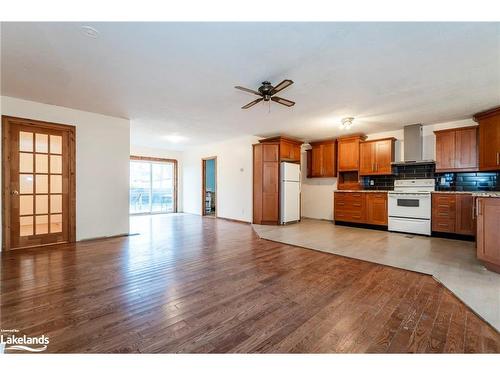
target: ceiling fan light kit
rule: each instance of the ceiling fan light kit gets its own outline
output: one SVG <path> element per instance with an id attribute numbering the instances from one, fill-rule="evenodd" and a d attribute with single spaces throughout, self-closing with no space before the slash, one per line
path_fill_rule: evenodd
<path id="1" fill-rule="evenodd" d="M 291 107 L 296 103 L 290 100 L 275 96 L 274 95 L 279 92 L 283 90 L 289 86 L 293 84 L 293 80 L 285 79 L 277 85 L 273 86 L 269 81 L 264 81 L 257 91 L 240 86 L 235 86 L 236 89 L 251 93 L 261 97 L 241 107 L 243 109 L 247 109 L 262 101 L 267 102 L 272 101 L 277 103 L 289 107 Z"/>

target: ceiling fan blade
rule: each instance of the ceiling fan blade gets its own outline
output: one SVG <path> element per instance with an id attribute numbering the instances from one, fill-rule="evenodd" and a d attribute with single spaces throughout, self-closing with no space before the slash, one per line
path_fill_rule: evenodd
<path id="1" fill-rule="evenodd" d="M 240 86 L 235 86 L 236 89 L 251 93 L 259 96 L 262 96 L 262 94 L 254 90 L 250 89 Z"/>
<path id="2" fill-rule="evenodd" d="M 261 98 L 257 99 L 249 103 L 242 107 L 240 108 L 243 109 L 247 109 L 262 101 L 263 99 L 264 98 Z"/>
<path id="3" fill-rule="evenodd" d="M 272 96 L 280 91 L 281 91 L 289 86 L 294 83 L 292 80 L 286 79 L 275 86 L 271 93 Z"/>
<path id="4" fill-rule="evenodd" d="M 290 107 L 296 104 L 294 103 L 296 102 L 290 101 L 290 100 L 279 97 L 274 96 L 270 98 L 272 99 L 271 100 L 280 104 Z"/>

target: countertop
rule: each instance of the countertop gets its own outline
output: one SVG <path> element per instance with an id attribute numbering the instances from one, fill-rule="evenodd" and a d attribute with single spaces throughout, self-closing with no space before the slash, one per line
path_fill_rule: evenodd
<path id="1" fill-rule="evenodd" d="M 433 194 L 469 194 L 475 197 L 489 197 L 500 198 L 500 191 L 434 191 Z"/>
<path id="2" fill-rule="evenodd" d="M 475 197 L 487 197 L 500 198 L 500 191 L 433 191 L 432 194 L 469 194 Z M 387 193 L 394 190 L 334 190 L 334 192 L 359 193 Z"/>
<path id="3" fill-rule="evenodd" d="M 390 190 L 334 190 L 334 192 L 339 192 L 356 193 L 386 193 Z"/>

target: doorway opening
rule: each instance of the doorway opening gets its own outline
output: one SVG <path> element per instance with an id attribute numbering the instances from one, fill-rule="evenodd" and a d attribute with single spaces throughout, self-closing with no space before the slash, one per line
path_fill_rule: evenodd
<path id="1" fill-rule="evenodd" d="M 216 184 L 217 176 L 217 157 L 211 157 L 207 158 L 203 158 L 202 161 L 202 216 L 216 217 L 217 213 L 217 188 Z"/>
<path id="2" fill-rule="evenodd" d="M 2 222 L 3 250 L 34 247 L 75 241 L 76 229 L 75 144 L 75 126 L 66 125 L 6 116 L 2 116 L 2 166 L 3 196 L 2 194 L 3 214 Z"/>

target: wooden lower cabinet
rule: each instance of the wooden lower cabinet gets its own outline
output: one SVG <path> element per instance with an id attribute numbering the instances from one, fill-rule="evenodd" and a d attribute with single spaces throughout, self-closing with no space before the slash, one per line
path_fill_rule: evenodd
<path id="1" fill-rule="evenodd" d="M 484 262 L 485 266 L 489 269 L 500 273 L 500 198 L 485 198 L 481 197 L 476 199 L 477 225 L 476 239 L 477 251 L 477 257 Z"/>
<path id="2" fill-rule="evenodd" d="M 473 198 L 471 194 L 441 193 L 434 193 L 432 196 L 432 231 L 444 233 L 460 234 L 465 235 L 475 235 L 475 224 L 473 208 Z"/>
<path id="3" fill-rule="evenodd" d="M 387 226 L 387 193 L 383 192 L 334 192 L 334 220 L 337 221 L 357 223 L 378 225 Z"/>
<path id="4" fill-rule="evenodd" d="M 367 223 L 375 225 L 387 226 L 388 224 L 387 193 L 365 193 L 366 201 Z"/>

